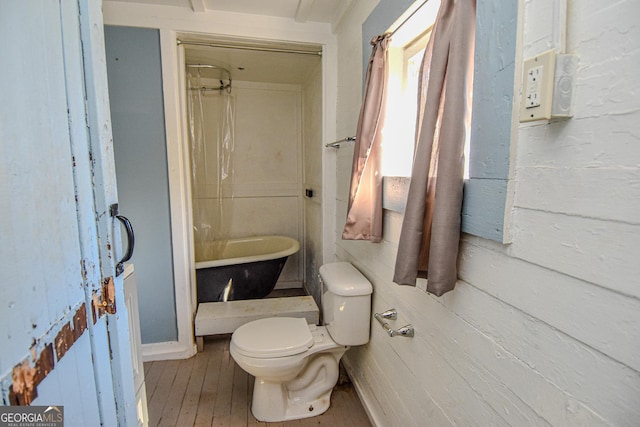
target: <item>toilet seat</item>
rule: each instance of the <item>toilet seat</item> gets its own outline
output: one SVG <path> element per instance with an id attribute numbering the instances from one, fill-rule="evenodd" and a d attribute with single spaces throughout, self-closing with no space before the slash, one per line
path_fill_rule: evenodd
<path id="1" fill-rule="evenodd" d="M 305 318 L 273 317 L 256 320 L 242 325 L 234 332 L 232 340 L 236 351 L 244 356 L 256 358 L 274 358 L 290 356 L 303 353 L 313 346 L 314 340 Z"/>

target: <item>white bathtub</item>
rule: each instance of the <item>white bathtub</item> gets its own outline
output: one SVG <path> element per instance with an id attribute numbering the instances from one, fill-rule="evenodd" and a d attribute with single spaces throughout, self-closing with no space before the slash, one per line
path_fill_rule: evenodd
<path id="1" fill-rule="evenodd" d="M 208 242 L 202 251 L 207 260 L 196 262 L 196 271 L 198 298 L 198 302 L 226 301 L 240 299 L 255 299 L 262 298 L 273 290 L 288 256 L 292 255 L 299 251 L 300 246 L 298 241 L 292 238 L 284 236 L 255 236 L 245 238 Z"/>

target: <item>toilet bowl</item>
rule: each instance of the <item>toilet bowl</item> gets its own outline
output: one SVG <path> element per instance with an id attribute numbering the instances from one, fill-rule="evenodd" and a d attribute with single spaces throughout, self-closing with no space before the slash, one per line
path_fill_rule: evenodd
<path id="1" fill-rule="evenodd" d="M 329 408 L 330 394 L 338 379 L 338 362 L 348 347 L 335 343 L 329 335 L 325 327 L 307 324 L 305 319 L 283 317 L 262 319 L 243 325 L 234 333 L 230 347 L 231 356 L 243 370 L 256 377 L 251 411 L 258 420 L 272 422 L 303 418 L 321 414 Z M 288 339 L 273 346 L 273 331 L 291 331 L 282 335 Z"/>
<path id="2" fill-rule="evenodd" d="M 260 421 L 275 422 L 316 416 L 326 411 L 330 405 L 330 395 L 338 379 L 340 359 L 351 345 L 359 345 L 368 342 L 369 337 L 371 284 L 349 263 L 333 263 L 320 267 L 320 276 L 324 288 L 322 296 L 322 310 L 325 321 L 323 326 L 309 325 L 303 318 L 275 317 L 256 320 L 241 326 L 233 333 L 230 346 L 231 356 L 242 369 L 255 377 L 252 407 L 252 414 Z"/>

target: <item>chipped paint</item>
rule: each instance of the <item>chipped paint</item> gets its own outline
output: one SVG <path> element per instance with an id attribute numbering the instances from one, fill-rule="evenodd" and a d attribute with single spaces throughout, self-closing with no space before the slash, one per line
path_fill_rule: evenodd
<path id="1" fill-rule="evenodd" d="M 103 280 L 103 287 L 102 291 L 103 297 L 103 305 L 107 313 L 115 315 L 116 311 L 115 285 L 112 275 L 111 276 Z"/>
<path id="2" fill-rule="evenodd" d="M 101 292 L 94 290 L 92 296 L 92 316 L 93 324 L 106 313 L 111 314 L 116 314 L 115 287 L 113 277 L 111 276 L 103 280 Z"/>
<path id="3" fill-rule="evenodd" d="M 87 327 L 87 323 L 86 308 L 85 304 L 82 304 L 80 308 L 76 312 L 73 319 L 73 323 L 74 341 L 76 340 L 83 334 Z"/>
<path id="4" fill-rule="evenodd" d="M 12 384 L 10 390 L 10 400 L 12 405 L 30 405 L 33 400 L 37 397 L 37 391 L 34 379 L 36 375 L 36 369 L 30 366 L 29 360 L 24 360 L 23 362 L 15 366 L 12 372 Z"/>
<path id="5" fill-rule="evenodd" d="M 46 345 L 41 353 L 39 358 L 35 365 L 36 373 L 34 380 L 36 385 L 37 385 L 52 371 L 55 364 L 54 358 L 53 345 L 51 344 Z"/>
<path id="6" fill-rule="evenodd" d="M 75 313 L 71 321 L 63 326 L 57 335 L 54 341 L 57 360 L 60 360 L 76 341 L 84 332 L 87 326 L 86 321 L 86 308 L 84 304 L 82 304 Z"/>
<path id="7" fill-rule="evenodd" d="M 55 363 L 52 344 L 48 344 L 42 350 L 33 367 L 28 359 L 15 366 L 12 372 L 12 384 L 10 388 L 9 399 L 11 405 L 30 405 L 34 399 L 38 396 L 37 387 L 53 369 Z M 36 360 L 36 349 L 35 344 L 31 349 L 32 360 Z"/>
<path id="8" fill-rule="evenodd" d="M 87 328 L 86 308 L 85 304 L 81 304 L 70 321 L 66 322 L 57 333 L 52 343 L 42 345 L 40 340 L 33 340 L 30 350 L 30 357 L 15 366 L 11 374 L 12 383 L 9 389 L 9 400 L 12 405 L 29 405 L 37 396 L 37 387 L 53 369 L 55 365 L 67 352 L 82 335 Z"/>
<path id="9" fill-rule="evenodd" d="M 92 316 L 93 324 L 95 325 L 98 319 L 104 315 L 105 311 L 104 307 L 103 307 L 99 293 L 95 289 L 92 295 Z"/>
<path id="10" fill-rule="evenodd" d="M 62 328 L 57 335 L 54 342 L 55 344 L 56 357 L 59 360 L 65 355 L 68 349 L 72 346 L 75 341 L 73 332 L 69 323 L 66 323 Z"/>

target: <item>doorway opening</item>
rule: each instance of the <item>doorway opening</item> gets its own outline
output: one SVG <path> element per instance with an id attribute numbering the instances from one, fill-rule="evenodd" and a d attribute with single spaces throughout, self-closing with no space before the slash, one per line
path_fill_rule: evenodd
<path id="1" fill-rule="evenodd" d="M 193 264 L 207 260 L 207 248 L 214 242 L 262 235 L 283 235 L 300 241 L 300 252 L 288 258 L 275 289 L 304 289 L 319 300 L 320 292 L 314 285 L 315 272 L 321 263 L 322 252 L 322 203 L 319 197 L 305 195 L 322 195 L 322 150 L 323 108 L 322 47 L 314 44 L 288 43 L 222 37 L 210 38 L 183 34 L 178 36 L 180 66 L 183 73 L 183 151 L 187 175 L 185 192 L 190 206 L 189 225 Z"/>

